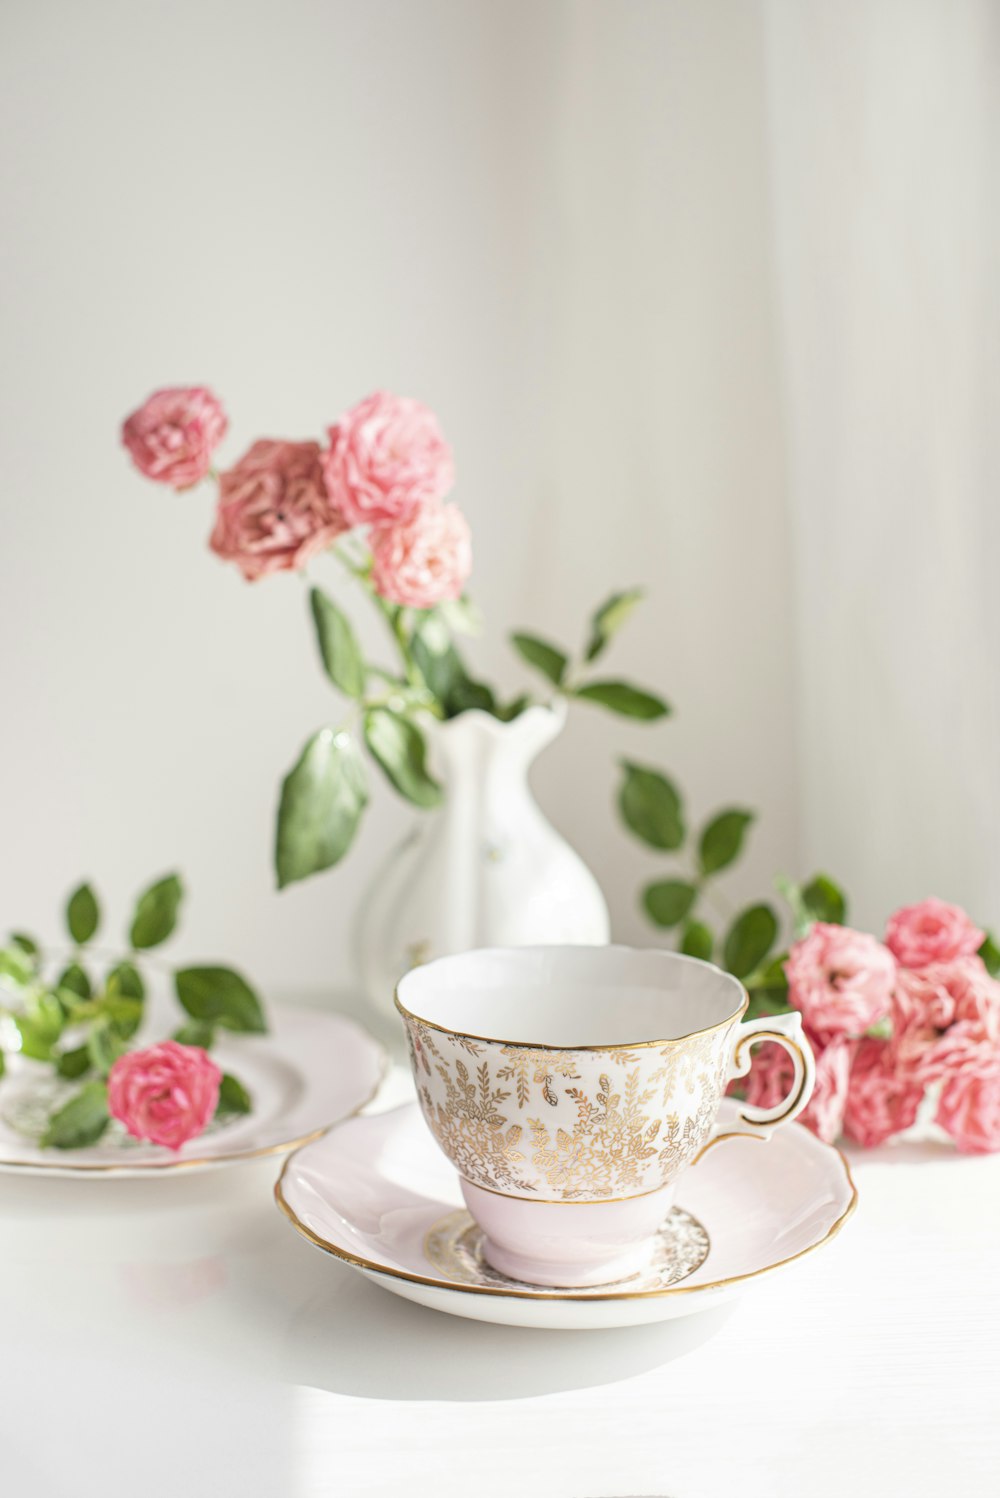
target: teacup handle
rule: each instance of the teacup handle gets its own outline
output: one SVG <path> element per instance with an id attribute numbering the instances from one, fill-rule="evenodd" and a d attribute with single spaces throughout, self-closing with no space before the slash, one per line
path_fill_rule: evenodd
<path id="1" fill-rule="evenodd" d="M 766 1016 L 744 1023 L 738 1028 L 726 1082 L 747 1074 L 752 1063 L 751 1047 L 761 1042 L 772 1041 L 782 1046 L 791 1058 L 794 1070 L 793 1080 L 787 1097 L 773 1108 L 763 1109 L 744 1103 L 740 1105 L 739 1128 L 721 1126 L 705 1148 L 726 1137 L 741 1134 L 767 1139 L 776 1127 L 795 1118 L 808 1105 L 815 1083 L 815 1066 L 812 1051 L 803 1033 L 801 1016 L 797 1011 L 778 1016 Z"/>

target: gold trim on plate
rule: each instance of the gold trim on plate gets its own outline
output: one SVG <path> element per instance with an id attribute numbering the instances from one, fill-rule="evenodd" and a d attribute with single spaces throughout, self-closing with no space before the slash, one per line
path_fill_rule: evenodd
<path id="1" fill-rule="evenodd" d="M 723 1289 L 772 1272 L 816 1250 L 833 1239 L 853 1213 L 857 1204 L 857 1192 L 846 1156 L 835 1146 L 823 1146 L 834 1150 L 841 1162 L 851 1193 L 850 1199 L 845 1209 L 819 1241 L 786 1258 L 748 1273 L 696 1285 L 679 1284 L 658 1290 L 644 1291 L 624 1291 L 600 1295 L 511 1289 L 489 1286 L 464 1285 L 389 1267 L 342 1249 L 317 1235 L 302 1222 L 283 1196 L 282 1183 L 292 1157 L 286 1160 L 274 1188 L 276 1204 L 299 1233 L 315 1246 L 348 1264 L 376 1275 L 463 1294 L 479 1294 L 534 1300 L 584 1301 L 594 1303 L 631 1299 L 649 1299 Z"/>

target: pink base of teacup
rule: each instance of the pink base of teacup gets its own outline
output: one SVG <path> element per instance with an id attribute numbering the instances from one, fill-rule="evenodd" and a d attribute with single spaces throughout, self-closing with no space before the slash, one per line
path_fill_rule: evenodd
<path id="1" fill-rule="evenodd" d="M 525 1283 L 556 1288 L 587 1287 L 629 1278 L 647 1268 L 654 1254 L 656 1232 L 673 1205 L 674 1186 L 631 1198 L 588 1203 L 533 1201 L 522 1197 L 504 1196 L 478 1187 L 460 1177 L 461 1189 L 468 1209 L 484 1233 L 482 1253 L 489 1266 L 512 1279 Z"/>

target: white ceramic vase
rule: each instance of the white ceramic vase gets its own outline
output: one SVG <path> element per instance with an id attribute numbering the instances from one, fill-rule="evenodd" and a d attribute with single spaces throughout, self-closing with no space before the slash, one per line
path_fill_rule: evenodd
<path id="1" fill-rule="evenodd" d="M 434 721 L 425 726 L 434 768 L 446 787 L 443 806 L 426 815 L 380 870 L 365 899 L 358 919 L 358 954 L 363 984 L 373 1004 L 384 1013 L 393 1013 L 394 987 L 405 971 L 430 959 L 482 947 L 569 944 L 601 945 L 609 940 L 609 913 L 600 888 L 585 864 L 541 814 L 528 785 L 528 769 L 538 753 L 562 731 L 565 714 L 561 707 L 532 706 L 508 724 L 476 709 L 445 722 Z"/>

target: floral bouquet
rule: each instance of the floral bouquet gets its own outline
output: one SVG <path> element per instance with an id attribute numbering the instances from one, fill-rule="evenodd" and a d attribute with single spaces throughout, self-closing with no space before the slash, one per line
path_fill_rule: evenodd
<path id="1" fill-rule="evenodd" d="M 332 554 L 350 583 L 360 588 L 384 621 L 393 653 L 388 667 L 365 659 L 346 612 L 328 591 L 313 584 L 308 598 L 320 656 L 328 679 L 349 703 L 347 718 L 312 735 L 283 783 L 276 827 L 275 862 L 279 888 L 334 865 L 349 851 L 370 794 L 364 750 L 398 794 L 420 809 L 438 805 L 443 791 L 429 769 L 423 723 L 428 715 L 446 719 L 476 708 L 507 722 L 533 701 L 527 692 L 507 701 L 468 671 L 456 637 L 475 631 L 475 615 L 464 593 L 472 563 L 469 526 L 459 507 L 447 500 L 454 478 L 452 455 L 433 413 L 416 401 L 379 391 L 350 408 L 328 430 L 326 441 L 257 440 L 232 467 L 217 471 L 213 457 L 229 425 L 219 400 L 206 387 L 160 389 L 124 422 L 123 442 L 136 466 L 146 477 L 179 491 L 208 479 L 217 483 L 217 503 L 210 548 L 253 582 L 280 572 L 301 572 L 324 552 Z M 516 633 L 510 638 L 520 657 L 546 681 L 546 693 L 588 702 L 633 719 L 653 722 L 670 710 L 660 697 L 617 678 L 594 677 L 589 671 L 641 597 L 635 589 L 613 595 L 594 613 L 579 660 L 534 634 Z"/>
<path id="2" fill-rule="evenodd" d="M 817 1061 L 817 1087 L 801 1119 L 828 1143 L 844 1134 L 863 1146 L 876 1146 L 913 1125 L 926 1098 L 935 1121 L 964 1153 L 1000 1151 L 1000 981 L 1000 951 L 959 907 L 931 898 L 896 911 L 887 922 L 884 941 L 841 924 L 819 921 L 791 947 L 783 967 L 788 986 L 785 1007 L 799 1009 Z M 768 1042 L 759 1051 L 743 1087 L 748 1101 L 767 1109 L 785 1097 L 792 1078 L 785 1050 Z"/>

